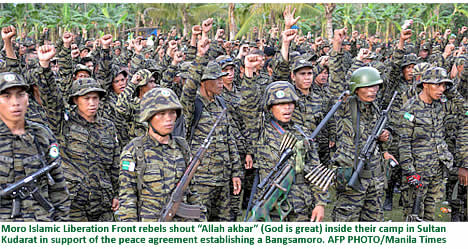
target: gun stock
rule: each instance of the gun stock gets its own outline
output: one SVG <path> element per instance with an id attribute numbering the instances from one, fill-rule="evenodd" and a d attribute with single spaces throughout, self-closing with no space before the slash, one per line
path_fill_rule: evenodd
<path id="1" fill-rule="evenodd" d="M 183 204 L 182 201 L 185 191 L 188 188 L 189 184 L 201 161 L 212 140 L 212 136 L 216 128 L 220 122 L 225 116 L 227 109 L 225 108 L 222 112 L 217 118 L 215 123 L 208 134 L 204 141 L 203 145 L 199 148 L 195 155 L 190 162 L 184 174 L 171 195 L 171 197 L 167 204 L 163 209 L 160 216 L 159 221 L 164 222 L 171 221 L 176 214 L 181 217 L 188 218 L 200 218 L 200 206 Z"/>

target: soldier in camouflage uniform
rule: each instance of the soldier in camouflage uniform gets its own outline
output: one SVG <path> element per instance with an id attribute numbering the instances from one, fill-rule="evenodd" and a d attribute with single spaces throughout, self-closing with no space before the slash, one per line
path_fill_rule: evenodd
<path id="1" fill-rule="evenodd" d="M 38 180 L 36 184 L 39 193 L 54 206 L 54 211 L 50 213 L 31 196 L 19 200 L 20 210 L 19 215 L 11 218 L 14 197 L 10 196 L 0 198 L 0 222 L 11 221 L 64 221 L 68 215 L 70 204 L 69 194 L 66 185 L 55 137 L 48 128 L 40 124 L 25 119 L 28 102 L 28 96 L 26 92 L 28 85 L 21 76 L 15 73 L 5 72 L 0 74 L 0 146 L 1 150 L 0 157 L 0 189 L 4 189 L 9 185 L 26 177 L 45 166 L 57 162 L 59 165 L 49 173 L 56 183 L 50 184 L 45 176 Z"/>
<path id="2" fill-rule="evenodd" d="M 138 117 L 138 113 L 140 109 L 140 103 L 142 98 L 145 93 L 152 89 L 156 87 L 155 77 L 153 75 L 149 70 L 145 69 L 141 69 L 134 74 L 132 78 L 128 83 L 124 90 L 118 97 L 115 107 L 118 113 L 123 116 L 127 123 L 129 128 L 128 133 L 130 140 L 139 136 L 144 135 L 147 129 L 146 124 L 139 121 Z"/>
<path id="3" fill-rule="evenodd" d="M 337 199 L 332 215 L 332 219 L 339 222 L 350 221 L 383 221 L 383 212 L 384 172 L 382 164 L 382 153 L 385 160 L 391 159 L 395 160 L 393 156 L 378 146 L 374 154 L 365 164 L 359 176 L 361 184 L 357 191 L 347 186 L 353 170 L 356 166 L 358 154 L 364 145 L 376 124 L 380 111 L 375 101 L 377 97 L 379 86 L 383 82 L 378 71 L 371 67 L 363 67 L 353 72 L 349 86 L 351 93 L 356 94 L 348 99 L 335 114 L 337 124 L 336 145 L 337 149 L 331 160 L 331 164 L 336 168 L 337 181 L 336 185 Z M 349 85 L 345 83 L 345 71 L 340 63 L 342 57 L 341 46 L 346 34 L 346 29 L 335 30 L 333 41 L 333 49 L 330 55 L 329 65 L 330 71 L 330 90 L 336 99 Z M 389 131 L 384 129 L 377 139 L 381 142 L 389 141 Z"/>
<path id="4" fill-rule="evenodd" d="M 468 104 L 465 103 L 464 113 L 461 126 L 458 131 L 457 140 L 457 148 L 456 159 L 458 170 L 458 196 L 456 196 L 456 201 L 459 202 L 452 205 L 452 221 L 468 221 L 468 196 L 467 191 L 468 187 Z M 453 212 L 457 209 L 458 212 Z"/>
<path id="5" fill-rule="evenodd" d="M 286 218 L 287 221 L 294 221 L 298 222 L 311 221 L 321 221 L 324 216 L 324 207 L 327 202 L 327 193 L 323 192 L 319 189 L 306 182 L 304 175 L 312 170 L 313 167 L 319 165 L 319 161 L 315 143 L 309 144 L 294 127 L 293 114 L 296 105 L 300 100 L 290 82 L 278 81 L 270 84 L 267 88 L 264 97 L 263 107 L 265 114 L 262 131 L 256 147 L 257 153 L 257 161 L 254 166 L 259 169 L 259 183 L 265 178 L 278 161 L 280 156 L 279 150 L 283 134 L 289 132 L 295 135 L 299 139 L 294 148 L 295 153 L 290 161 L 295 170 L 295 180 L 288 195 L 288 200 L 292 205 L 292 211 Z M 278 220 L 275 210 L 270 213 L 272 220 Z M 301 124 L 302 129 L 308 131 Z"/>
<path id="6" fill-rule="evenodd" d="M 65 176 L 72 200 L 70 211 L 70 221 L 113 221 L 113 213 L 118 207 L 118 190 L 119 158 L 120 152 L 116 129 L 112 122 L 97 115 L 100 100 L 106 93 L 95 80 L 90 78 L 84 78 L 74 81 L 68 101 L 70 105 L 75 105 L 69 114 L 65 113 L 65 106 L 63 102 L 62 93 L 56 83 L 49 65 L 50 61 L 55 54 L 55 49 L 48 45 L 39 48 L 38 54 L 42 70 L 39 74 L 40 80 L 40 89 L 44 105 L 47 111 L 50 127 L 58 137 Z"/>
<path id="7" fill-rule="evenodd" d="M 149 127 L 146 135 L 135 138 L 123 149 L 121 156 L 120 187 L 119 198 L 120 202 L 119 217 L 121 221 L 140 221 L 153 222 L 158 221 L 162 210 L 169 200 L 174 189 L 185 171 L 190 159 L 190 150 L 185 138 L 170 135 L 172 134 L 177 116 L 181 114 L 182 106 L 174 92 L 166 88 L 156 88 L 151 90 L 143 97 L 139 114 L 140 122 L 148 122 Z M 191 190 L 186 198 L 192 203 L 197 203 L 195 192 Z"/>
<path id="8" fill-rule="evenodd" d="M 421 210 L 419 216 L 425 220 L 433 221 L 435 213 L 435 203 L 443 198 L 444 188 L 444 170 L 452 170 L 453 166 L 453 156 L 449 151 L 445 139 L 446 134 L 444 118 L 444 110 L 443 105 L 440 100 L 447 86 L 452 84 L 445 70 L 439 67 L 434 67 L 426 71 L 423 76 L 421 82 L 423 89 L 419 95 L 413 97 L 404 105 L 400 112 L 400 120 L 399 129 L 400 141 L 399 148 L 402 171 L 403 175 L 407 178 L 408 182 L 418 188 L 422 187 L 423 196 L 421 202 Z M 405 203 L 405 211 L 407 215 L 411 210 L 413 205 L 412 201 Z M 414 200 L 416 193 L 410 189 L 407 200 L 413 200 Z"/>
<path id="9" fill-rule="evenodd" d="M 203 158 L 192 182 L 194 188 L 200 196 L 202 205 L 206 206 L 208 221 L 231 221 L 235 220 L 230 211 L 230 196 L 239 194 L 241 190 L 241 178 L 243 178 L 243 172 L 235 139 L 239 132 L 233 122 L 231 115 L 228 111 L 225 118 L 221 120 L 214 133 L 214 139 L 207 151 L 207 156 Z M 186 124 L 187 140 L 194 152 L 202 145 L 205 138 L 214 123 L 216 118 L 226 106 L 225 100 L 220 97 L 223 87 L 221 77 L 226 75 L 217 62 L 211 62 L 205 67 L 208 58 L 206 54 L 209 48 L 209 42 L 207 38 L 202 38 L 197 44 L 197 57 L 189 71 L 191 76 L 184 85 L 181 101 Z M 234 192 L 230 191 L 231 180 Z"/>

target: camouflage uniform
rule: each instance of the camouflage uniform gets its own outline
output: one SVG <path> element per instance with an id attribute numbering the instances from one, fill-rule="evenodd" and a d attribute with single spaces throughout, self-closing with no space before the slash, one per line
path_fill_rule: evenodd
<path id="1" fill-rule="evenodd" d="M 112 200 L 118 196 L 118 162 L 120 152 L 116 129 L 112 122 L 97 115 L 95 121 L 91 123 L 86 120 L 73 108 L 70 114 L 65 112 L 62 100 L 62 94 L 55 82 L 52 71 L 48 68 L 42 68 L 40 75 L 40 89 L 43 102 L 48 114 L 48 118 L 51 128 L 58 137 L 58 141 L 61 146 L 61 155 L 63 162 L 65 176 L 72 200 L 70 211 L 70 221 L 112 221 L 113 215 L 111 208 Z M 71 105 L 74 96 L 81 96 L 91 92 L 97 92 L 102 96 L 105 92 L 96 81 L 90 78 L 85 78 L 74 81 L 68 101 Z"/>
<path id="2" fill-rule="evenodd" d="M 381 153 L 382 149 L 377 146 L 376 150 L 372 157 L 365 164 L 360 175 L 360 188 L 358 191 L 346 186 L 348 182 L 357 161 L 358 154 L 367 140 L 376 124 L 380 111 L 375 101 L 371 103 L 362 102 L 356 95 L 349 98 L 335 114 L 335 118 L 337 122 L 337 132 L 336 151 L 331 160 L 331 164 L 337 168 L 337 200 L 332 215 L 332 219 L 339 222 L 348 221 L 383 221 L 383 215 L 382 204 L 384 184 L 384 173 L 381 161 L 382 160 Z M 332 51 L 329 63 L 330 71 L 330 89 L 336 98 L 348 84 L 343 84 L 345 75 L 345 69 L 338 63 L 340 54 Z M 355 71 L 351 77 L 352 91 L 359 87 L 371 86 L 383 83 L 377 70 L 373 68 L 365 67 Z M 364 77 L 369 74 L 374 77 Z M 359 137 L 356 139 L 357 133 L 359 133 Z"/>
<path id="3" fill-rule="evenodd" d="M 46 210 L 33 198 L 29 196 L 20 201 L 20 217 L 11 218 L 13 198 L 7 197 L 0 198 L 0 222 L 11 221 L 61 221 L 66 219 L 68 215 L 70 204 L 69 194 L 67 189 L 61 164 L 55 137 L 49 129 L 44 126 L 37 123 L 25 120 L 25 133 L 21 135 L 14 135 L 2 120 L 0 120 L 0 146 L 2 152 L 0 154 L 0 188 L 3 189 L 9 185 L 24 178 L 45 166 L 41 161 L 49 165 L 54 162 L 58 162 L 59 166 L 52 170 L 50 173 L 55 182 L 54 186 L 48 183 L 47 177 L 43 177 L 36 183 L 39 193 L 48 201 L 52 204 L 55 209 L 51 214 Z M 14 87 L 22 87 L 27 88 L 28 86 L 20 76 L 14 73 L 7 73 L 0 73 L 0 93 L 9 88 Z"/>
<path id="4" fill-rule="evenodd" d="M 145 134 L 147 129 L 146 123 L 139 122 L 137 115 L 140 109 L 140 99 L 138 96 L 139 88 L 147 84 L 152 76 L 151 71 L 144 69 L 137 72 L 141 77 L 141 81 L 136 85 L 129 80 L 126 87 L 122 93 L 118 97 L 115 107 L 117 112 L 127 121 L 129 140 L 141 136 Z"/>
<path id="5" fill-rule="evenodd" d="M 180 137 L 171 137 L 168 144 L 163 144 L 159 142 L 147 133 L 146 135 L 133 139 L 124 149 L 121 155 L 120 188 L 119 196 L 120 200 L 119 217 L 121 221 L 139 221 L 154 222 L 159 220 L 162 209 L 168 202 L 172 192 L 183 175 L 189 162 L 190 152 L 188 145 L 184 139 Z M 148 92 L 142 100 L 142 108 L 140 112 L 140 122 L 146 122 L 157 112 L 170 109 L 178 110 L 179 116 L 182 108 L 174 92 L 166 88 L 155 88 Z M 197 202 L 193 191 L 189 191 L 188 199 L 192 202 Z"/>
<path id="6" fill-rule="evenodd" d="M 419 96 L 414 96 L 402 108 L 400 114 L 399 134 L 400 138 L 399 150 L 400 154 L 400 163 L 403 171 L 403 175 L 408 176 L 416 174 L 420 175 L 423 186 L 422 190 L 423 194 L 420 217 L 426 220 L 434 220 L 435 210 L 435 203 L 442 198 L 444 192 L 443 171 L 446 169 L 451 170 L 453 163 L 453 156 L 449 151 L 445 140 L 446 132 L 444 124 L 444 109 L 440 101 L 433 100 L 430 105 L 422 101 Z M 435 84 L 443 82 L 452 83 L 447 78 L 447 74 L 443 68 L 431 68 L 424 73 L 422 82 Z M 408 201 L 405 205 L 407 213 L 411 211 L 412 203 Z M 415 191 L 410 190 L 408 194 L 408 200 L 414 199 Z"/>
<path id="7" fill-rule="evenodd" d="M 316 187 L 306 182 L 304 177 L 306 173 L 311 171 L 313 167 L 319 165 L 319 161 L 315 143 L 312 148 L 305 145 L 307 143 L 300 133 L 294 129 L 294 122 L 282 123 L 276 120 L 270 111 L 272 105 L 292 102 L 296 103 L 300 101 L 291 83 L 280 81 L 269 84 L 265 93 L 264 107 L 266 120 L 265 120 L 259 140 L 256 147 L 257 153 L 257 162 L 254 166 L 259 169 L 259 182 L 261 182 L 269 173 L 278 161 L 280 156 L 280 147 L 282 136 L 285 132 L 289 132 L 295 135 L 299 139 L 294 148 L 295 153 L 290 160 L 290 164 L 294 165 L 295 173 L 295 180 L 288 195 L 287 199 L 292 205 L 293 210 L 286 218 L 287 221 L 305 222 L 309 221 L 315 205 L 326 205 L 327 201 L 327 193 L 323 192 Z M 273 210 L 270 214 L 273 221 L 280 219 Z"/>
<path id="8" fill-rule="evenodd" d="M 232 125 L 232 117 L 228 111 L 225 118 L 220 122 L 215 131 L 213 136 L 214 138 L 203 159 L 196 173 L 193 183 L 194 188 L 200 196 L 201 202 L 208 209 L 208 221 L 231 221 L 235 218 L 231 216 L 230 209 L 230 203 L 231 193 L 230 189 L 231 179 L 236 177 L 243 178 L 243 172 L 235 140 L 237 130 L 235 125 Z M 226 74 L 221 71 L 221 67 L 215 62 L 211 62 L 203 69 L 204 60 L 207 58 L 197 58 L 190 69 L 191 77 L 186 82 L 184 86 L 181 101 L 186 122 L 188 142 L 192 150 L 195 151 L 202 145 L 205 138 L 214 123 L 216 118 L 223 111 L 223 100 L 216 96 L 213 101 L 208 100 L 199 93 L 198 88 L 200 81 L 218 79 Z M 202 108 L 199 120 L 194 120 L 197 100 L 201 102 Z"/>

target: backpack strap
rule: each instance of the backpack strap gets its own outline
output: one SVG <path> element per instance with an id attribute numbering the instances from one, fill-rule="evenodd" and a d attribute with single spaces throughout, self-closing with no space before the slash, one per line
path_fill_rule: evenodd
<path id="1" fill-rule="evenodd" d="M 189 146 L 187 142 L 184 138 L 177 136 L 173 136 L 173 138 L 176 143 L 181 149 L 183 154 L 184 160 L 187 166 L 189 164 L 191 159 L 191 155 Z"/>
<path id="2" fill-rule="evenodd" d="M 135 146 L 135 150 L 137 158 L 137 166 L 136 170 L 137 178 L 137 217 L 138 221 L 141 221 L 141 217 L 140 215 L 141 211 L 142 201 L 141 195 L 143 186 L 143 178 L 147 165 L 145 160 L 143 144 L 143 137 L 141 136 L 142 137 L 138 137 L 134 140 Z"/>
<path id="3" fill-rule="evenodd" d="M 355 135 L 354 139 L 355 149 L 355 155 L 353 164 L 353 168 L 357 167 L 356 166 L 359 152 L 358 149 L 359 149 L 360 131 L 360 111 L 358 105 L 358 101 L 356 96 L 354 96 L 350 98 L 350 103 L 352 119 L 352 124 L 354 131 Z"/>
<path id="4" fill-rule="evenodd" d="M 204 105 L 199 95 L 197 95 L 195 99 L 195 105 L 194 116 L 191 125 L 191 129 L 189 137 L 189 141 L 191 141 L 193 140 L 193 136 L 196 128 L 197 127 L 200 120 Z M 215 96 L 215 100 L 218 100 L 219 104 L 221 105 L 223 109 L 226 108 L 227 108 L 225 100 L 220 96 Z"/>

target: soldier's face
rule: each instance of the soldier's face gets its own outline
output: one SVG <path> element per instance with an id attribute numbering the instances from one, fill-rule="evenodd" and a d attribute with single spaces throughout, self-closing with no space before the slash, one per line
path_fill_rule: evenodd
<path id="1" fill-rule="evenodd" d="M 418 57 L 425 58 L 428 56 L 429 52 L 428 50 L 423 49 L 421 50 L 420 50 L 418 55 L 420 56 Z"/>
<path id="2" fill-rule="evenodd" d="M 206 92 L 210 95 L 218 95 L 222 93 L 223 87 L 223 82 L 221 78 L 221 77 L 215 80 L 206 80 L 202 82 L 202 86 L 204 87 Z"/>
<path id="3" fill-rule="evenodd" d="M 112 85 L 114 92 L 118 95 L 123 92 L 126 86 L 126 77 L 121 73 L 122 74 L 118 74 L 114 79 Z"/>
<path id="4" fill-rule="evenodd" d="M 176 110 L 167 110 L 156 113 L 151 119 L 150 122 L 154 129 L 160 134 L 166 136 L 164 135 L 169 135 L 173 130 L 175 125 L 176 117 L 177 119 L 177 114 Z"/>
<path id="5" fill-rule="evenodd" d="M 325 69 L 315 78 L 315 83 L 321 86 L 327 83 L 328 81 L 328 71 L 329 70 Z"/>
<path id="6" fill-rule="evenodd" d="M 357 89 L 356 88 L 356 93 L 360 100 L 364 102 L 373 102 L 376 98 L 379 89 L 379 85 L 375 85 L 373 86 L 365 87 L 361 87 Z"/>
<path id="7" fill-rule="evenodd" d="M 223 83 L 228 85 L 232 84 L 232 83 L 234 79 L 234 67 L 232 66 L 228 66 L 221 70 L 224 72 L 226 72 L 229 74 L 227 75 L 222 77 L 222 79 Z"/>
<path id="8" fill-rule="evenodd" d="M 140 90 L 141 92 L 141 96 L 142 96 L 147 92 L 156 87 L 155 77 L 151 77 L 147 84 L 143 86 L 139 89 L 142 89 Z"/>
<path id="9" fill-rule="evenodd" d="M 405 66 L 403 69 L 403 75 L 406 81 L 408 81 L 408 82 L 412 80 L 413 76 L 413 70 L 415 65 L 413 64 L 412 64 Z"/>
<path id="10" fill-rule="evenodd" d="M 3 91 L 0 95 L 0 117 L 3 122 L 8 123 L 14 123 L 24 121 L 25 116 L 29 102 L 28 101 L 28 95 L 23 87 L 13 87 Z"/>
<path id="11" fill-rule="evenodd" d="M 75 77 L 74 81 L 75 80 L 83 78 L 89 78 L 90 76 L 88 72 L 86 71 L 78 71 L 75 76 Z"/>
<path id="12" fill-rule="evenodd" d="M 446 89 L 446 83 L 433 84 L 423 83 L 423 90 L 426 94 L 428 96 L 433 100 L 438 100 L 442 97 L 443 93 Z"/>
<path id="13" fill-rule="evenodd" d="M 85 95 L 77 97 L 74 98 L 74 102 L 77 106 L 79 114 L 84 118 L 89 121 L 94 120 L 96 114 L 98 110 L 100 100 L 99 95 L 97 92 L 90 92 Z"/>
<path id="14" fill-rule="evenodd" d="M 87 49 L 83 49 L 80 53 L 80 57 L 83 58 L 87 56 L 89 52 Z"/>
<path id="15" fill-rule="evenodd" d="M 350 51 L 351 49 L 351 45 L 344 45 L 344 49 L 347 51 Z"/>
<path id="16" fill-rule="evenodd" d="M 294 111 L 295 106 L 296 105 L 292 102 L 288 103 L 278 104 L 272 106 L 271 109 L 271 111 L 274 117 L 279 121 L 284 123 L 288 123 L 291 119 Z"/>
<path id="17" fill-rule="evenodd" d="M 119 49 L 115 49 L 115 55 L 118 56 L 121 54 L 121 50 Z"/>
<path id="18" fill-rule="evenodd" d="M 305 67 L 300 69 L 291 75 L 292 79 L 295 83 L 297 88 L 301 89 L 302 90 L 307 90 L 311 87 L 313 80 L 313 75 L 312 68 L 308 67 Z"/>

